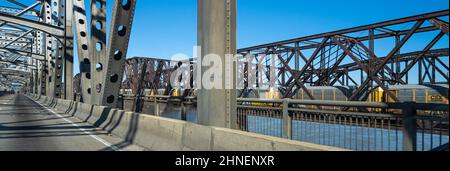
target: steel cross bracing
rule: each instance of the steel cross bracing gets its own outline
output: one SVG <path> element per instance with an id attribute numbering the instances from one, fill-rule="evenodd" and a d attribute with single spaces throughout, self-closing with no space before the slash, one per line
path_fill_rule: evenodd
<path id="1" fill-rule="evenodd" d="M 92 104 L 110 106 L 114 107 L 117 103 L 120 90 L 121 82 L 123 75 L 126 56 L 136 1 L 134 0 L 114 1 L 111 27 L 108 42 L 106 35 L 106 0 L 92 1 L 90 5 L 91 14 L 90 37 L 87 36 L 88 30 L 86 12 L 85 1 L 74 1 L 74 25 L 77 29 L 76 34 L 77 43 L 80 65 L 80 93 L 84 102 Z"/>
<path id="2" fill-rule="evenodd" d="M 264 64 L 269 63 L 273 54 L 277 54 L 280 61 L 277 65 L 279 72 L 277 76 L 281 91 L 285 97 L 292 97 L 297 91 L 303 90 L 311 99 L 315 99 L 309 92 L 307 86 L 332 86 L 339 85 L 348 86 L 353 85 L 358 87 L 351 100 L 361 100 L 373 89 L 379 87 L 386 90 L 390 85 L 409 84 L 410 70 L 415 67 L 419 69 L 419 80 L 419 84 L 424 84 L 427 79 L 431 84 L 443 83 L 448 84 L 448 66 L 445 62 L 449 55 L 448 45 L 444 48 L 434 48 L 432 47 L 448 33 L 448 22 L 441 19 L 448 15 L 448 11 L 438 11 L 436 12 L 387 21 L 369 25 L 284 41 L 241 49 L 237 51 L 244 56 L 250 54 L 256 57 L 253 61 L 246 61 L 241 69 L 245 76 L 246 89 L 239 94 L 244 97 L 248 89 L 248 76 L 247 69 L 249 63 L 259 63 Z M 140 79 L 140 69 L 145 59 L 132 59 L 127 62 L 126 77 L 123 88 L 132 90 L 132 94 L 136 94 L 138 85 L 144 85 L 143 89 L 168 89 L 169 93 L 171 88 L 170 82 L 154 87 L 155 80 Z M 412 52 L 401 53 L 402 47 L 416 34 L 430 33 L 433 37 L 425 48 Z M 379 56 L 375 50 L 376 40 L 392 38 L 395 43 L 388 49 L 390 53 L 385 56 Z M 171 68 L 161 68 L 147 73 L 146 75 L 158 75 L 157 73 L 173 71 L 175 66 Z M 439 74 L 445 81 L 439 83 L 436 79 Z M 360 73 L 360 80 L 350 73 Z M 393 30 L 399 26 L 410 29 L 400 30 Z M 387 91 L 391 99 L 398 100 L 394 96 Z M 157 59 L 150 59 L 146 61 L 160 61 Z"/>
<path id="3" fill-rule="evenodd" d="M 37 49 L 36 38 L 36 30 L 42 30 L 47 29 L 51 31 L 57 27 L 48 26 L 38 22 L 40 14 L 38 8 L 42 5 L 42 1 L 37 1 L 29 5 L 26 5 L 20 2 L 12 0 L 2 1 L 0 8 L 0 66 L 3 79 L 10 80 L 10 83 L 25 85 L 32 85 L 23 80 L 28 80 L 34 84 L 31 73 L 36 72 L 38 62 L 45 59 L 43 54 Z"/>
<path id="4" fill-rule="evenodd" d="M 425 77 L 432 84 L 440 83 L 435 79 L 438 75 L 445 79 L 444 83 L 448 84 L 448 65 L 444 62 L 448 55 L 448 43 L 444 49 L 433 49 L 437 42 L 441 40 L 444 36 L 448 36 L 448 21 L 444 21 L 449 14 L 449 10 L 445 10 L 373 24 L 326 33 L 240 49 L 237 52 L 243 55 L 254 55 L 258 60 L 270 55 L 276 54 L 280 59 L 278 81 L 285 97 L 293 97 L 297 91 L 302 90 L 313 99 L 306 86 L 315 86 L 354 85 L 359 87 L 349 100 L 361 100 L 374 88 L 380 87 L 386 91 L 390 85 L 403 84 L 409 84 L 409 73 L 413 67 L 419 68 L 419 84 L 424 84 Z M 427 33 L 435 37 L 423 48 L 411 53 L 401 54 L 401 50 L 415 35 Z M 395 43 L 390 47 L 389 52 L 385 57 L 378 56 L 375 46 L 377 40 L 392 38 Z M 354 75 L 348 74 L 356 71 L 360 72 L 361 79 L 357 80 Z M 394 28 L 406 28 L 410 29 L 399 30 Z M 399 100 L 391 95 L 392 99 Z"/>
<path id="5" fill-rule="evenodd" d="M 41 0 L 31 4 L 25 4 L 17 0 L 6 0 L 0 7 L 0 57 L 4 66 L 17 65 L 28 67 L 34 78 L 30 79 L 35 84 L 30 89 L 39 93 L 59 97 L 66 94 L 66 98 L 72 99 L 71 90 L 78 89 L 85 103 L 113 106 L 116 104 L 121 85 L 138 91 L 137 87 L 155 90 L 166 89 L 165 95 L 171 90 L 170 77 L 176 66 L 168 64 L 170 62 L 161 60 L 140 59 L 135 62 L 125 60 L 134 11 L 135 1 L 114 1 L 110 37 L 106 38 L 106 1 Z M 251 54 L 256 56 L 256 62 L 267 63 L 267 59 L 263 60 L 263 56 L 277 55 L 280 61 L 277 65 L 279 71 L 277 80 L 284 97 L 292 97 L 297 91 L 302 90 L 313 99 L 306 86 L 356 85 L 358 88 L 349 100 L 360 100 L 372 89 L 379 87 L 387 90 L 390 85 L 409 84 L 410 71 L 416 67 L 419 71 L 419 84 L 430 83 L 448 83 L 448 65 L 445 61 L 448 56 L 448 47 L 433 48 L 443 37 L 448 36 L 448 11 L 438 11 L 430 13 L 387 21 L 374 24 L 278 42 L 240 49 L 238 53 L 245 55 Z M 435 35 L 428 45 L 414 52 L 402 53 L 402 48 L 418 33 L 430 33 Z M 76 37 L 78 57 L 80 64 L 80 87 L 73 87 L 72 66 L 72 37 Z M 386 55 L 378 55 L 376 41 L 387 38 L 395 39 L 395 44 Z M 146 74 L 131 74 L 133 65 L 138 65 L 137 71 L 143 67 L 140 63 L 146 63 Z M 87 10 L 91 11 L 90 28 L 88 24 Z M 360 79 L 355 77 L 354 72 L 360 72 Z M 71 26 L 75 27 L 75 32 L 71 33 Z M 89 9 L 85 7 L 86 2 L 90 4 Z M 437 77 L 445 78 L 439 82 Z M 122 78 L 126 69 L 126 78 Z M 63 77 L 68 84 L 63 84 Z M 61 93 L 62 89 L 69 90 Z"/>
<path id="6" fill-rule="evenodd" d="M 74 99 L 74 89 L 78 88 L 83 97 L 84 102 L 101 105 L 115 106 L 121 84 L 131 28 L 136 2 L 135 0 L 114 0 L 110 33 L 108 39 L 106 32 L 106 0 L 94 0 L 90 1 L 80 0 L 37 0 L 33 3 L 17 0 L 1 0 L 0 11 L 0 54 L 2 70 L 2 76 L 9 78 L 18 76 L 6 69 L 18 66 L 25 67 L 28 74 L 19 74 L 19 76 L 24 77 L 27 82 L 22 84 L 25 91 L 55 97 L 63 97 L 67 99 Z M 77 39 L 77 49 L 81 72 L 80 76 L 81 86 L 73 87 L 73 37 Z M 86 2 L 90 4 L 91 17 L 90 36 L 88 36 L 88 19 L 85 6 Z"/>
<path id="7" fill-rule="evenodd" d="M 150 89 L 154 94 L 158 94 L 158 89 L 164 89 L 163 94 L 158 95 L 168 95 L 172 87 L 170 81 L 171 73 L 176 70 L 176 66 L 169 60 L 150 58 L 142 58 L 136 57 L 134 58 L 127 59 L 125 67 L 125 77 L 122 88 L 125 89 L 131 89 L 132 94 L 139 94 L 141 90 Z M 139 89 L 138 89 L 141 84 L 140 91 Z"/>

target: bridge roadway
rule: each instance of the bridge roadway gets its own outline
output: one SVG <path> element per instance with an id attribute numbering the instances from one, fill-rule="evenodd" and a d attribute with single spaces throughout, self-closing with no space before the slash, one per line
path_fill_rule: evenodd
<path id="1" fill-rule="evenodd" d="M 121 139 L 108 133 L 83 122 L 76 118 L 69 116 L 62 116 L 35 102 L 24 95 L 5 95 L 0 97 L 0 151 L 144 151 L 145 149 L 125 142 Z"/>

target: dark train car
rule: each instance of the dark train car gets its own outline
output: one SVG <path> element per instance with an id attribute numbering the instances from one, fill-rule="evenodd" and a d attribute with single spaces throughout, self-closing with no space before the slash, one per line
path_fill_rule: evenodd
<path id="1" fill-rule="evenodd" d="M 435 84 L 437 85 L 397 85 L 389 87 L 389 91 L 397 97 L 401 101 L 411 101 L 419 103 L 438 103 L 447 104 L 449 103 L 448 99 L 449 85 L 441 85 Z M 383 92 L 383 102 L 394 102 L 394 100 L 387 95 L 387 92 Z"/>
<path id="2" fill-rule="evenodd" d="M 419 103 L 438 103 L 447 104 L 449 103 L 448 99 L 449 85 L 437 85 L 397 85 L 389 86 L 389 91 L 397 98 L 402 101 L 411 101 Z M 356 87 L 336 86 L 311 86 L 307 88 L 315 100 L 338 101 L 348 101 L 348 99 L 356 89 Z M 392 98 L 387 95 L 388 93 L 379 88 L 372 90 L 372 91 L 367 98 L 366 101 L 371 102 L 395 102 Z M 299 90 L 293 99 L 306 100 L 311 100 L 307 94 L 303 90 Z"/>
<path id="3" fill-rule="evenodd" d="M 347 101 L 348 99 L 351 95 L 354 89 L 353 87 L 339 86 L 309 86 L 307 87 L 306 87 L 310 93 L 314 98 L 314 100 L 337 101 Z M 302 100 L 311 100 L 311 99 L 304 90 L 299 90 L 293 98 L 295 99 Z"/>
<path id="4" fill-rule="evenodd" d="M 243 89 L 237 90 L 237 94 L 238 98 L 240 96 L 243 98 L 248 98 L 267 99 L 281 99 L 282 97 L 282 96 L 279 90 L 274 88 L 270 89 L 265 89 L 267 90 L 259 89 L 255 89 L 245 90 L 245 92 L 241 92 L 244 91 Z"/>

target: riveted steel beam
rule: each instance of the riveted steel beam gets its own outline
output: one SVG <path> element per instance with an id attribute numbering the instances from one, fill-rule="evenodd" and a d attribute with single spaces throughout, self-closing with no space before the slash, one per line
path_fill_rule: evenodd
<path id="1" fill-rule="evenodd" d="M 52 79 L 51 82 L 51 88 L 52 92 L 51 93 L 52 97 L 61 98 L 62 96 L 62 91 L 61 93 L 62 87 L 63 71 L 64 59 L 63 57 L 65 49 L 64 42 L 60 42 L 56 37 L 52 37 L 51 51 L 49 52 L 50 56 L 50 70 L 51 74 L 50 75 Z M 51 13 L 53 14 L 51 18 L 52 22 L 51 24 L 55 25 L 59 27 L 64 27 L 63 23 L 58 21 L 64 20 L 65 13 L 63 6 L 63 0 L 51 0 Z"/>
<path id="2" fill-rule="evenodd" d="M 47 96 L 53 97 L 54 95 L 54 89 L 53 91 L 54 86 L 52 86 L 54 78 L 51 76 L 55 75 L 53 73 L 54 62 L 52 61 L 52 57 L 53 45 L 54 43 L 52 35 L 47 33 L 43 38 L 45 41 L 45 63 L 43 67 L 44 67 L 45 74 L 42 75 L 45 76 L 45 91 Z M 52 7 L 50 1 L 51 0 L 48 0 L 44 2 L 42 10 L 43 14 L 41 19 L 39 20 L 44 23 L 48 25 L 52 25 L 53 24 L 52 11 Z"/>
<path id="3" fill-rule="evenodd" d="M 130 38 L 136 3 L 136 0 L 115 0 L 113 8 L 113 12 L 108 43 L 107 54 L 107 60 L 102 64 L 104 68 L 103 69 L 106 73 L 102 81 L 104 87 L 101 91 L 100 96 L 101 102 L 100 104 L 105 106 L 116 107 L 121 85 L 121 81 L 123 77 L 125 61 L 128 48 L 129 38 Z"/>
<path id="4" fill-rule="evenodd" d="M 32 30 L 29 30 L 16 37 L 16 38 L 12 40 L 2 47 L 5 48 L 11 45 L 15 42 L 16 42 L 22 38 L 26 36 L 35 30 L 30 29 Z"/>
<path id="5" fill-rule="evenodd" d="M 106 69 L 104 65 L 107 60 L 107 51 L 106 47 L 107 43 L 106 36 L 106 20 L 107 16 L 106 11 L 106 0 L 96 0 L 91 2 L 91 19 L 90 28 L 91 36 L 89 53 L 91 64 L 90 69 L 91 67 L 91 104 L 100 105 L 102 100 L 101 97 L 101 93 L 104 88 L 104 84 L 103 79 L 106 74 Z"/>
<path id="6" fill-rule="evenodd" d="M 9 53 L 21 55 L 21 56 L 29 58 L 33 58 L 37 60 L 45 60 L 45 57 L 42 55 L 29 52 L 13 49 L 5 48 L 0 48 L 0 51 L 3 52 L 7 52 Z"/>
<path id="7" fill-rule="evenodd" d="M 77 51 L 80 70 L 80 83 L 80 88 L 82 101 L 88 104 L 92 103 L 91 102 L 91 77 L 92 79 L 91 72 L 91 57 L 89 54 L 90 44 L 90 40 L 88 36 L 88 26 L 87 22 L 88 22 L 86 14 L 85 0 L 74 0 L 73 3 L 73 24 L 75 28 L 75 35 L 77 46 Z"/>
<path id="8" fill-rule="evenodd" d="M 23 10 L 17 11 L 15 14 L 14 12 L 14 16 L 21 16 L 27 13 L 28 12 L 33 10 L 33 8 L 34 8 L 42 3 L 41 1 L 36 1 L 35 3 L 29 6 L 28 7 L 24 6 L 25 7 Z M 4 25 L 6 23 L 4 22 L 0 22 L 0 27 Z"/>
<path id="9" fill-rule="evenodd" d="M 236 0 L 198 0 L 198 45 L 202 48 L 197 65 L 202 65 L 203 55 L 212 54 L 216 54 L 221 57 L 223 71 L 224 75 L 220 84 L 222 85 L 223 89 L 205 89 L 199 86 L 198 113 L 198 120 L 200 124 L 232 128 L 237 128 L 236 121 L 236 81 L 226 82 L 225 75 L 230 73 L 233 78 L 236 74 L 236 67 L 234 64 L 230 65 L 226 65 L 225 54 L 237 55 L 236 46 Z M 209 68 L 207 67 L 201 67 L 200 71 L 202 76 Z M 230 58 L 228 61 L 232 61 Z"/>
<path id="10" fill-rule="evenodd" d="M 286 44 L 290 44 L 293 43 L 306 41 L 310 40 L 319 39 L 325 37 L 339 35 L 343 35 L 356 32 L 369 30 L 369 29 L 373 28 L 386 27 L 401 24 L 418 21 L 419 20 L 425 20 L 430 19 L 447 16 L 449 15 L 449 10 L 444 10 L 423 14 L 391 20 L 362 26 L 345 29 L 336 31 L 319 34 L 304 37 L 293 39 L 282 41 L 275 42 L 251 47 L 239 49 L 239 52 L 251 51 L 257 49 Z M 437 29 L 435 27 L 431 27 L 432 31 Z M 420 29 L 417 30 L 420 31 Z M 391 36 L 389 32 L 390 37 Z M 376 38 L 378 37 L 373 37 Z M 364 40 L 359 40 L 362 41 Z"/>
<path id="11" fill-rule="evenodd" d="M 65 0 L 64 5 L 65 3 L 64 14 L 64 18 L 61 19 L 64 21 L 65 30 L 64 45 L 64 53 L 63 57 L 64 65 L 64 98 L 68 100 L 76 100 L 74 99 L 73 90 L 73 75 L 74 77 L 73 68 L 73 48 L 74 50 L 73 43 L 74 36 L 72 20 L 73 20 L 73 2 L 74 0 Z"/>
<path id="12" fill-rule="evenodd" d="M 60 27 L 51 25 L 50 24 L 46 24 L 36 21 L 29 19 L 19 17 L 7 14 L 1 14 L 0 12 L 0 20 L 10 23 L 22 26 L 27 27 L 45 32 L 46 33 L 53 35 L 53 36 L 62 37 L 64 36 L 64 29 Z"/>

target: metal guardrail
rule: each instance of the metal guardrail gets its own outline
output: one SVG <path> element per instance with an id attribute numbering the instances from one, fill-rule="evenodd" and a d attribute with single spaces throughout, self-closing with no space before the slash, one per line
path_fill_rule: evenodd
<path id="1" fill-rule="evenodd" d="M 196 103 L 197 97 L 189 97 L 178 96 L 156 95 L 142 95 L 138 97 L 137 95 L 125 94 L 119 97 L 123 100 L 130 100 L 134 102 L 133 105 L 135 107 L 134 111 L 139 112 L 143 106 L 138 104 L 140 104 L 143 102 L 149 103 L 153 103 L 154 108 L 153 113 L 156 116 L 160 116 L 162 115 L 161 110 L 161 104 L 169 104 L 167 103 L 177 104 L 181 109 L 180 114 L 181 112 L 181 120 L 187 121 L 187 107 L 185 106 L 197 104 Z M 136 107 L 136 106 L 140 106 L 141 107 Z"/>
<path id="2" fill-rule="evenodd" d="M 239 130 L 246 131 L 296 140 L 360 151 L 426 151 L 431 150 L 448 142 L 448 105 L 444 104 L 425 104 L 409 103 L 397 104 L 353 102 L 315 101 L 293 100 L 288 99 L 282 100 L 238 99 L 238 111 L 237 122 Z M 361 108 L 371 112 L 359 112 Z M 351 108 L 347 111 L 343 111 L 343 108 Z M 390 112 L 391 111 L 400 111 L 400 113 Z M 437 113 L 441 113 L 441 115 L 434 115 Z"/>

